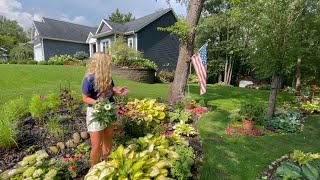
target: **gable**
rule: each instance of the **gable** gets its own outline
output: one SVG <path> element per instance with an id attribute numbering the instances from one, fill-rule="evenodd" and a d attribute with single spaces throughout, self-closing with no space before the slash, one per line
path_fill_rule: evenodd
<path id="1" fill-rule="evenodd" d="M 105 23 L 102 25 L 100 32 L 99 30 L 99 33 L 105 32 L 111 30 Z"/>

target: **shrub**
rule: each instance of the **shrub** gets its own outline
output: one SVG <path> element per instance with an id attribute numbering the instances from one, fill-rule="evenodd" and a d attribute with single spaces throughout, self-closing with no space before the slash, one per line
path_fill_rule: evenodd
<path id="1" fill-rule="evenodd" d="M 47 105 L 46 100 L 44 96 L 34 95 L 31 100 L 29 107 L 29 110 L 32 116 L 32 117 L 37 119 L 38 123 L 42 123 L 44 118 L 46 114 L 49 110 L 48 103 Z"/>
<path id="2" fill-rule="evenodd" d="M 17 61 L 15 60 L 11 60 L 7 62 L 9 62 L 9 64 L 17 64 Z"/>
<path id="3" fill-rule="evenodd" d="M 46 61 L 42 61 L 38 62 L 38 65 L 48 65 L 48 62 Z"/>
<path id="4" fill-rule="evenodd" d="M 38 63 L 38 62 L 33 60 L 29 60 L 28 62 L 27 60 L 27 64 L 34 65 Z"/>
<path id="5" fill-rule="evenodd" d="M 9 62 L 6 60 L 0 60 L 0 64 L 7 64 Z"/>
<path id="6" fill-rule="evenodd" d="M 159 73 L 160 80 L 166 82 L 173 82 L 175 73 L 174 71 L 163 70 L 162 69 Z"/>
<path id="7" fill-rule="evenodd" d="M 27 64 L 27 60 L 20 60 L 22 61 L 17 61 L 17 64 Z"/>
<path id="8" fill-rule="evenodd" d="M 241 118 L 251 121 L 257 121 L 263 118 L 264 112 L 264 108 L 259 104 L 251 102 L 247 102 L 243 104 L 242 104 L 240 108 L 239 114 Z"/>
<path id="9" fill-rule="evenodd" d="M 199 82 L 198 79 L 197 75 L 193 74 L 190 74 L 188 77 L 188 83 L 198 83 Z"/>
<path id="10" fill-rule="evenodd" d="M 320 112 L 320 105 L 318 101 L 313 101 L 315 102 L 310 103 L 312 102 L 303 103 L 301 106 L 301 109 L 310 113 L 319 112 Z"/>
<path id="11" fill-rule="evenodd" d="M 274 118 L 270 120 L 266 119 L 261 122 L 262 125 L 269 128 L 279 129 L 283 131 L 284 132 L 290 133 L 294 133 L 302 131 L 303 126 L 304 122 L 304 118 L 303 115 L 298 112 L 288 112 L 284 113 L 280 113 L 276 114 Z"/>
<path id="12" fill-rule="evenodd" d="M 10 54 L 10 58 L 14 60 L 20 60 L 29 59 L 33 59 L 33 49 L 29 47 L 23 47 L 17 46 L 12 49 L 11 48 Z"/>
<path id="13" fill-rule="evenodd" d="M 128 45 L 125 41 L 125 38 L 122 36 L 120 36 L 116 38 L 116 40 L 112 42 L 109 49 L 108 49 L 111 53 L 113 57 L 113 62 L 125 61 L 130 59 L 139 58 L 141 57 L 141 53 L 130 47 Z"/>
<path id="14" fill-rule="evenodd" d="M 147 59 L 139 59 L 135 60 L 133 59 L 131 60 L 123 60 L 114 62 L 113 65 L 117 66 L 126 67 L 131 67 L 140 68 L 151 69 L 157 71 L 157 66 L 154 62 Z"/>
<path id="15" fill-rule="evenodd" d="M 89 55 L 85 52 L 83 51 L 79 51 L 77 52 L 72 56 L 75 58 L 79 60 L 82 60 L 90 58 L 89 57 Z"/>
<path id="16" fill-rule="evenodd" d="M 63 55 L 57 56 L 57 55 L 55 56 L 50 58 L 48 62 L 49 65 L 64 65 L 65 63 L 72 62 L 80 62 L 80 61 L 74 58 L 69 55 Z"/>

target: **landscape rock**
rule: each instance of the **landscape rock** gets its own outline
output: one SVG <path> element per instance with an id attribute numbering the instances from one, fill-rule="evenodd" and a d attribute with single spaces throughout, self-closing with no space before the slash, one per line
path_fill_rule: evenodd
<path id="1" fill-rule="evenodd" d="M 73 140 L 75 144 L 76 144 L 80 143 L 81 139 L 81 137 L 79 133 L 77 132 L 75 132 L 72 137 L 73 137 Z"/>
<path id="2" fill-rule="evenodd" d="M 73 148 L 76 147 L 76 146 L 73 140 L 69 139 L 71 140 L 69 140 L 66 142 L 66 146 L 69 148 Z"/>
<path id="3" fill-rule="evenodd" d="M 57 146 L 60 150 L 64 150 L 65 148 L 65 146 L 63 142 L 59 142 L 58 141 Z"/>
<path id="4" fill-rule="evenodd" d="M 53 152 L 55 154 L 59 153 L 58 152 L 58 148 L 56 146 L 52 146 L 48 148 L 52 151 L 50 152 Z"/>
<path id="5" fill-rule="evenodd" d="M 10 178 L 12 176 L 9 176 L 8 172 L 9 174 L 9 170 L 8 170 L 4 171 L 4 172 L 0 174 L 0 179 L 2 180 L 6 180 Z"/>
<path id="6" fill-rule="evenodd" d="M 81 138 L 85 140 L 89 138 L 89 134 L 88 133 L 84 131 L 85 132 L 81 132 Z"/>

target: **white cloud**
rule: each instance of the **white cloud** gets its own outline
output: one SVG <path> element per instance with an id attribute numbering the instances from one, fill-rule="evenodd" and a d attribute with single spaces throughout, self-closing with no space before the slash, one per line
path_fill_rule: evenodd
<path id="1" fill-rule="evenodd" d="M 62 17 L 60 17 L 60 20 L 69 22 L 79 24 L 85 25 L 90 23 L 88 21 L 85 17 L 81 16 L 77 16 L 72 19 L 71 20 L 67 14 L 62 14 Z"/>
<path id="2" fill-rule="evenodd" d="M 18 24 L 22 26 L 25 29 L 27 29 L 32 26 L 32 20 L 41 20 L 41 15 L 37 14 L 32 14 L 25 12 L 21 11 L 22 9 L 22 5 L 19 1 L 15 0 L 1 0 L 0 3 L 0 15 L 1 15 L 9 19 L 16 20 L 17 20 Z"/>
<path id="3" fill-rule="evenodd" d="M 9 19 L 16 20 L 18 23 L 20 25 L 26 30 L 31 27 L 32 27 L 32 21 L 34 20 L 38 21 L 42 21 L 42 15 L 38 14 L 33 14 L 26 12 L 23 11 L 23 8 L 21 3 L 17 0 L 0 0 L 0 15 L 1 15 Z M 58 19 L 69 22 L 80 24 L 89 24 L 87 19 L 85 17 L 81 16 L 77 16 L 73 18 L 71 18 L 66 14 L 62 14 L 61 18 L 56 18 Z"/>

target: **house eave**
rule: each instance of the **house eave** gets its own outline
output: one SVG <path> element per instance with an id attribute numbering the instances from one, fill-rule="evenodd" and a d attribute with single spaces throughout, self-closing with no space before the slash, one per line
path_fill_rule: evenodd
<path id="1" fill-rule="evenodd" d="M 77 41 L 62 39 L 49 37 L 41 36 L 37 36 L 35 37 L 46 39 L 59 41 L 70 42 L 83 44 L 87 44 L 89 43 L 81 41 Z"/>

